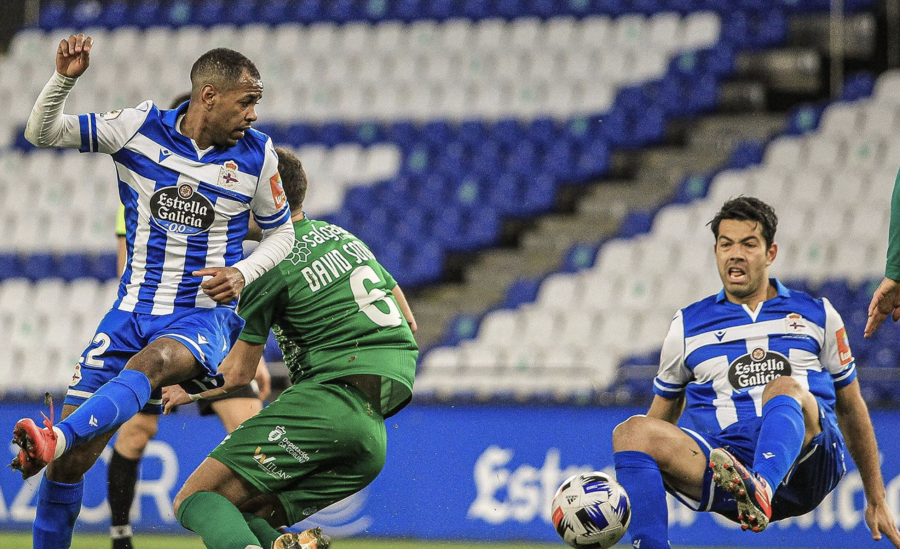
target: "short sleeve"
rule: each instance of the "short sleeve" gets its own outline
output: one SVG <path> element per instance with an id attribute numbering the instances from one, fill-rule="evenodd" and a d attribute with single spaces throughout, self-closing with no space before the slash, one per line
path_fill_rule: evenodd
<path id="1" fill-rule="evenodd" d="M 78 115 L 79 130 L 81 139 L 79 151 L 84 152 L 97 152 L 112 154 L 120 150 L 128 141 L 132 139 L 144 123 L 153 108 L 153 103 L 148 100 L 134 108 L 122 109 L 101 113 L 91 113 Z"/>
<path id="2" fill-rule="evenodd" d="M 693 375 L 685 364 L 684 347 L 684 325 L 682 312 L 678 311 L 673 319 L 663 344 L 661 353 L 659 371 L 653 383 L 653 391 L 656 395 L 672 399 L 679 397 L 684 391 L 689 381 L 693 380 Z"/>
<path id="3" fill-rule="evenodd" d="M 240 297 L 237 312 L 245 320 L 245 325 L 239 339 L 253 344 L 265 344 L 270 330 L 287 300 L 287 286 L 280 269 L 276 268 L 269 271 L 242 290 Z"/>
<path id="4" fill-rule="evenodd" d="M 278 170 L 278 158 L 270 138 L 265 145 L 265 158 L 256 192 L 251 201 L 251 208 L 258 225 L 264 230 L 272 229 L 290 221 L 290 209 Z"/>
<path id="5" fill-rule="evenodd" d="M 831 374 L 836 388 L 847 386 L 855 380 L 857 375 L 855 365 L 855 360 L 852 353 L 844 324 L 840 315 L 827 299 L 822 298 L 825 312 L 825 334 L 819 357 L 822 367 Z"/>

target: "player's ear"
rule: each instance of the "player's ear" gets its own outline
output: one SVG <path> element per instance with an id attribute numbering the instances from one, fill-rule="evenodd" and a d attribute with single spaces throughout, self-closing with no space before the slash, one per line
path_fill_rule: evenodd
<path id="1" fill-rule="evenodd" d="M 772 264 L 774 261 L 778 251 L 778 246 L 776 242 L 772 242 L 767 251 L 767 266 Z"/>
<path id="2" fill-rule="evenodd" d="M 216 100 L 218 93 L 214 86 L 211 84 L 205 84 L 201 90 L 200 95 L 200 102 L 204 105 L 207 110 L 211 108 L 214 104 Z"/>

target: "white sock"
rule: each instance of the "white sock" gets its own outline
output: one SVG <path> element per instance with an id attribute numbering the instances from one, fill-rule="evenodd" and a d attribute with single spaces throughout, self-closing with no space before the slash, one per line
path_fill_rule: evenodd
<path id="1" fill-rule="evenodd" d="M 57 442 L 54 455 L 54 459 L 58 459 L 67 449 L 67 445 L 65 436 L 61 430 L 57 427 L 53 425 L 52 430 L 56 433 L 57 437 Z"/>

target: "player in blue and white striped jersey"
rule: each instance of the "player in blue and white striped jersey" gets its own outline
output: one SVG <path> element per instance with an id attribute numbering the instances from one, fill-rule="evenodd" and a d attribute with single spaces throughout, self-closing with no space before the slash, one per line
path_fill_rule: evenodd
<path id="1" fill-rule="evenodd" d="M 180 383 L 192 394 L 222 384 L 216 369 L 244 326 L 234 309 L 241 289 L 279 263 L 291 250 L 294 238 L 289 209 L 277 169 L 278 159 L 269 137 L 251 129 L 263 88 L 258 71 L 249 59 L 230 49 L 214 49 L 200 57 L 191 69 L 192 99 L 174 110 L 160 110 L 150 100 L 132 109 L 76 116 L 63 114 L 64 101 L 79 77 L 88 68 L 92 39 L 73 35 L 58 44 L 55 74 L 40 93 L 26 127 L 26 137 L 37 146 L 76 148 L 84 152 L 100 152 L 111 155 L 117 170 L 120 198 L 125 206 L 127 261 L 117 299 L 78 364 L 63 407 L 63 420 L 55 427 L 49 419 L 42 430 L 29 418 L 17 422 L 13 439 L 21 448 L 12 465 L 28 478 L 50 463 L 39 492 L 37 514 L 33 529 L 35 549 L 69 547 L 83 492 L 83 474 L 91 467 L 117 428 L 139 411 L 161 412 L 161 386 Z M 245 259 L 241 248 L 251 214 L 264 231 L 262 243 Z"/>
<path id="2" fill-rule="evenodd" d="M 643 549 L 668 549 L 666 490 L 694 510 L 715 512 L 740 523 L 745 530 L 763 531 L 769 522 L 813 511 L 845 474 L 845 453 L 848 449 L 860 471 L 867 498 L 866 520 L 876 540 L 884 534 L 900 548 L 900 534 L 887 507 L 875 436 L 856 376 L 855 364 L 842 319 L 829 302 L 787 288 L 767 273 L 779 250 L 774 240 L 777 219 L 772 208 L 755 198 L 741 197 L 726 202 L 712 221 L 716 260 L 724 290 L 677 312 L 662 348 L 659 372 L 653 383 L 655 397 L 646 416 L 635 416 L 618 426 L 613 433 L 617 478 L 628 492 L 633 506 L 631 532 L 634 546 Z M 676 426 L 683 413 L 692 426 Z"/>

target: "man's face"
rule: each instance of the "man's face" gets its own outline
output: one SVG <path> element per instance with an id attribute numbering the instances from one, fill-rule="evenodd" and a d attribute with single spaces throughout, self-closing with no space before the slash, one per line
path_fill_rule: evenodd
<path id="1" fill-rule="evenodd" d="M 208 128 L 214 144 L 219 146 L 232 147 L 244 136 L 246 132 L 257 119 L 255 108 L 262 96 L 263 86 L 261 81 L 252 77 L 245 72 L 235 87 L 218 93 L 208 116 Z"/>
<path id="2" fill-rule="evenodd" d="M 777 244 L 771 243 L 768 248 L 761 232 L 759 223 L 752 221 L 725 219 L 720 222 L 717 240 L 714 246 L 718 270 L 726 293 L 740 300 L 756 295 L 768 282 L 768 267 L 773 261 L 777 252 Z"/>

